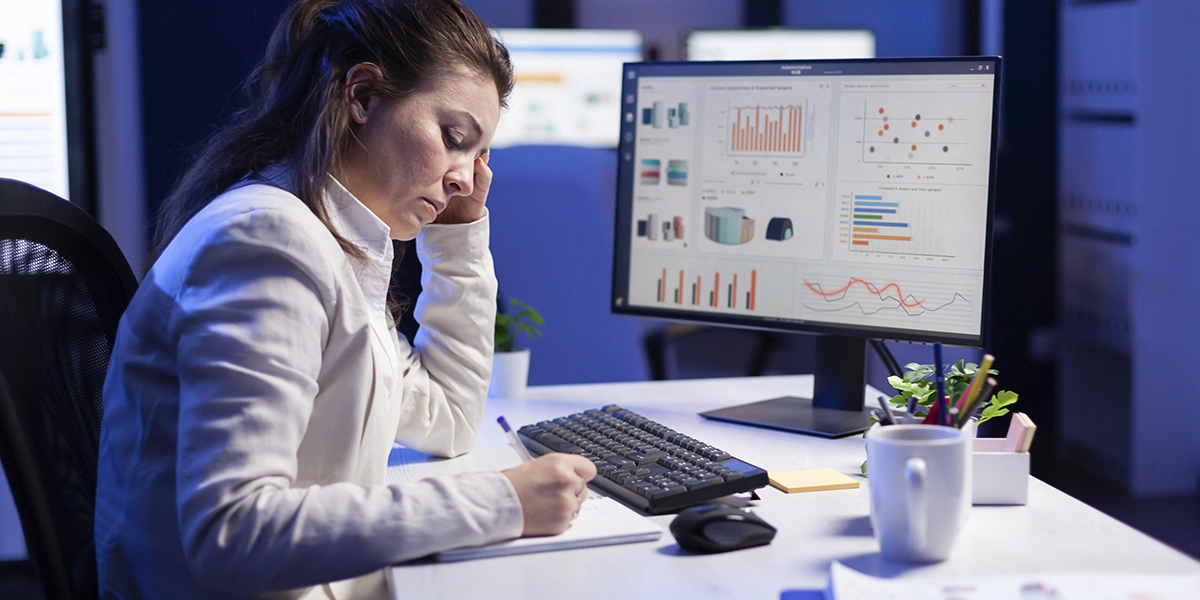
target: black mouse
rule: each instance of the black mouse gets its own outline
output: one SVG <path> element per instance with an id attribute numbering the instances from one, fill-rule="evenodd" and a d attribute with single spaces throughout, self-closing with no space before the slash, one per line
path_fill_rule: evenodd
<path id="1" fill-rule="evenodd" d="M 670 525 L 670 531 L 682 548 L 696 553 L 710 553 L 723 552 L 768 544 L 776 534 L 777 529 L 755 515 L 731 506 L 721 505 L 703 505 L 680 512 Z"/>

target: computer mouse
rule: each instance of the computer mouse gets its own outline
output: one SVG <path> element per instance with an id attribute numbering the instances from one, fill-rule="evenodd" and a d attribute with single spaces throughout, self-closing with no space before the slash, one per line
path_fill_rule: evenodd
<path id="1" fill-rule="evenodd" d="M 679 513 L 670 525 L 670 531 L 682 548 L 696 553 L 712 553 L 729 551 L 768 544 L 776 534 L 777 529 L 753 514 L 731 506 L 723 505 L 702 505 L 685 510 Z"/>

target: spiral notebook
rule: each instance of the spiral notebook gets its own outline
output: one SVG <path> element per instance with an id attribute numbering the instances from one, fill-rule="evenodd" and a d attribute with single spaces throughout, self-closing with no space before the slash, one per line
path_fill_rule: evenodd
<path id="1" fill-rule="evenodd" d="M 663 532 L 661 527 L 611 498 L 590 494 L 581 507 L 579 515 L 564 533 L 554 536 L 522 538 L 482 546 L 461 548 L 441 552 L 434 555 L 437 561 L 448 562 L 520 554 L 574 549 L 606 545 L 653 541 L 660 538 Z"/>

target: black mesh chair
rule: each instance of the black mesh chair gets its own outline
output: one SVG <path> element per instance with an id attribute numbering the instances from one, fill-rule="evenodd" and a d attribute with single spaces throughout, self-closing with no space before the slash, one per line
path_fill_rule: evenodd
<path id="1" fill-rule="evenodd" d="M 102 389 L 119 319 L 138 285 L 133 273 L 112 237 L 82 209 L 48 192 L 13 180 L 0 180 L 0 456 L 17 506 L 30 558 L 48 600 L 98 597 L 93 527 L 98 448 L 102 414 Z"/>

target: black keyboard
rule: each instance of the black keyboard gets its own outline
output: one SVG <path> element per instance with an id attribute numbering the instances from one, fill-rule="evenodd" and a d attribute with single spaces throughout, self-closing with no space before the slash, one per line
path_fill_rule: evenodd
<path id="1" fill-rule="evenodd" d="M 617 405 L 608 405 L 601 409 L 593 409 L 520 428 L 518 432 L 531 452 L 537 455 L 559 452 L 581 455 L 596 464 L 598 473 L 591 483 L 605 493 L 649 514 L 658 514 L 674 511 L 727 495 L 754 490 L 768 485 L 768 473 L 762 469 L 733 457 L 729 454 Z"/>

